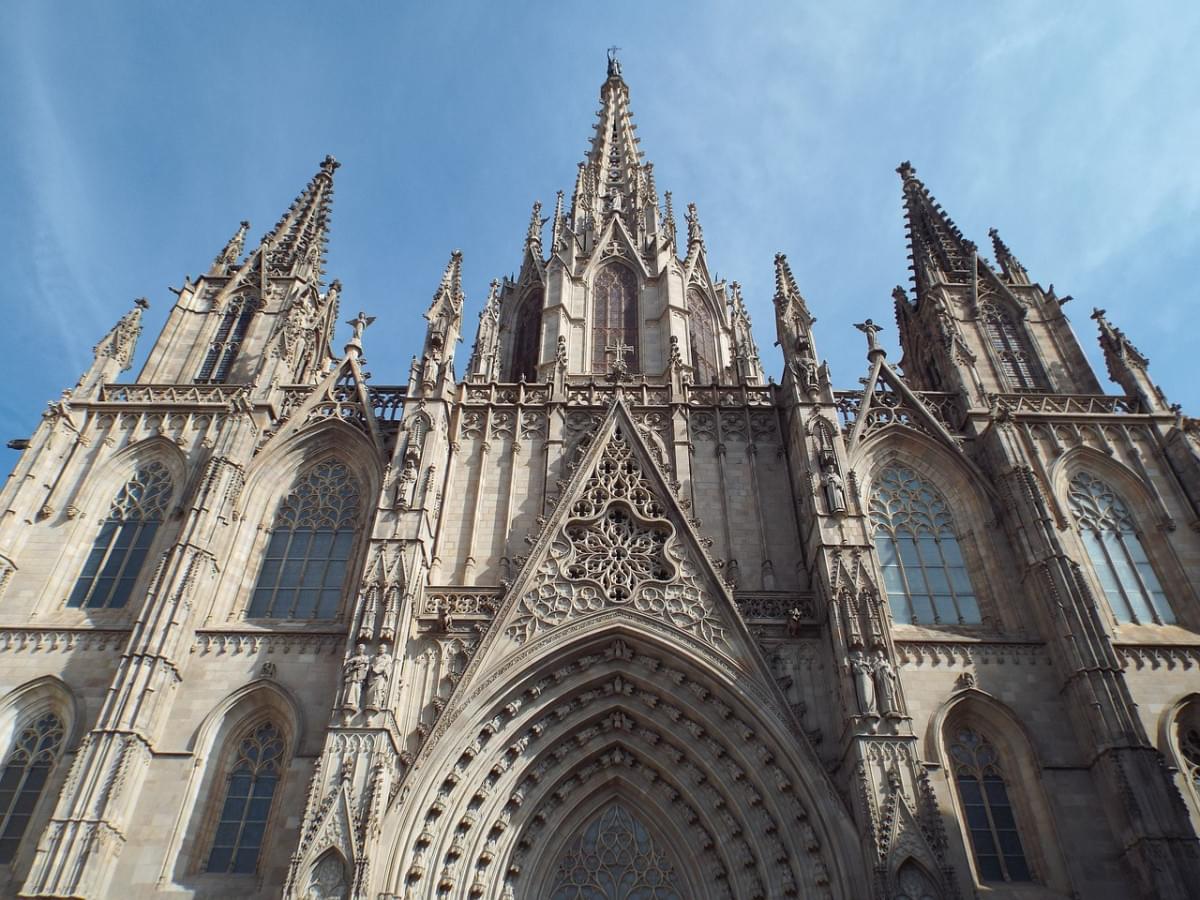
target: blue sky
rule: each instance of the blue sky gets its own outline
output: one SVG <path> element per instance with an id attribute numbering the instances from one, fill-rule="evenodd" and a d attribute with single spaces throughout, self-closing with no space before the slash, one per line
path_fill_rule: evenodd
<path id="1" fill-rule="evenodd" d="M 993 224 L 1037 280 L 1077 299 L 1066 311 L 1101 373 L 1090 309 L 1102 306 L 1152 361 L 1151 373 L 1173 400 L 1200 414 L 1200 381 L 1188 373 L 1198 290 L 1192 276 L 1200 245 L 1200 5 L 1193 3 L 759 3 L 640 3 L 81 3 L 17 0 L 5 5 L 0 33 L 0 159 L 6 183 L 0 210 L 0 300 L 4 313 L 0 439 L 29 435 L 41 409 L 87 367 L 94 342 L 143 294 L 151 301 L 135 373 L 174 298 L 167 288 L 203 271 L 243 217 L 257 240 L 303 186 L 327 152 L 339 158 L 328 274 L 343 281 L 343 319 L 361 307 L 378 318 L 365 340 L 376 382 L 402 382 L 421 333 L 424 312 L 452 248 L 464 250 L 468 301 L 464 364 L 488 281 L 517 268 L 531 202 L 570 188 L 591 132 L 607 45 L 619 45 L 643 149 L 655 164 L 657 187 L 698 205 L 711 263 L 718 275 L 742 282 L 769 372 L 779 373 L 771 305 L 774 252 L 785 251 L 818 322 L 816 339 L 840 386 L 853 387 L 865 373 L 864 340 L 850 325 L 868 315 L 891 326 L 880 337 L 898 360 L 889 291 L 908 282 L 897 163 L 908 158 L 963 231 L 985 249 Z"/>

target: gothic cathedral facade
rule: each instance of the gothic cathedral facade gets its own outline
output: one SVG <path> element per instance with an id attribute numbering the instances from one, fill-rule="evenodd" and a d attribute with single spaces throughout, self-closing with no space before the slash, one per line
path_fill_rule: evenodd
<path id="1" fill-rule="evenodd" d="M 341 356 L 331 350 L 341 287 L 322 273 L 336 162 L 330 157 L 257 247 L 244 221 L 204 276 L 186 282 L 137 379 L 124 381 L 141 328 L 142 300 L 98 343 L 90 370 L 45 412 L 2 492 L 0 562 L 0 894 L 31 898 L 694 898 L 1163 898 L 1196 897 L 1200 864 L 1200 423 L 1168 404 L 1130 338 L 1094 312 L 1114 394 L 1101 388 L 1063 312 L 1067 299 L 1039 286 L 994 231 L 992 263 L 954 225 L 907 162 L 899 167 L 915 283 L 893 295 L 903 359 L 889 360 L 868 318 L 859 388 L 838 390 L 818 352 L 813 317 L 784 256 L 775 256 L 775 317 L 785 367 L 778 382 L 765 376 L 738 283 L 715 280 L 694 205 L 680 227 L 639 148 L 620 65 L 610 59 L 597 125 L 568 203 L 533 208 L 518 276 L 492 283 L 469 358 L 454 359 L 463 334 L 462 254 L 454 251 L 428 310 L 423 349 L 402 386 L 374 384 L 364 370 L 371 318 L 358 313 Z"/>

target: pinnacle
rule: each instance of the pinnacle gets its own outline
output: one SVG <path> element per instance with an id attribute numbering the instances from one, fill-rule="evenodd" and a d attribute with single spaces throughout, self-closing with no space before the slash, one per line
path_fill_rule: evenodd
<path id="1" fill-rule="evenodd" d="M 902 179 L 911 260 L 918 287 L 922 288 L 928 283 L 944 277 L 960 277 L 973 270 L 976 246 L 966 239 L 952 220 L 916 175 L 914 167 L 905 160 L 896 170 Z"/>
<path id="2" fill-rule="evenodd" d="M 269 261 L 271 269 L 277 272 L 295 274 L 298 266 L 305 265 L 310 276 L 320 278 L 330 217 L 333 188 L 333 172 L 341 166 L 334 157 L 327 155 L 320 164 L 318 171 L 276 224 L 272 232 L 263 239 L 263 244 L 269 244 Z"/>
<path id="3" fill-rule="evenodd" d="M 1005 277 L 1011 280 L 1027 280 L 1027 273 L 1023 266 L 1002 239 L 997 229 L 993 227 L 989 229 L 988 233 L 993 245 L 993 254 Z"/>
<path id="4" fill-rule="evenodd" d="M 780 302 L 790 294 L 799 294 L 798 287 L 784 253 L 779 252 L 775 254 L 776 286 L 776 293 L 775 298 L 776 302 Z"/>

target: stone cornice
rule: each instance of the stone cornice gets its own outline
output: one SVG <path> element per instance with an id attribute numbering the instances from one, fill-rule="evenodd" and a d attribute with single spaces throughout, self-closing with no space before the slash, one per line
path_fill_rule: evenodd
<path id="1" fill-rule="evenodd" d="M 43 652 L 83 650 L 121 650 L 126 644 L 131 629 L 60 628 L 32 628 L 0 627 L 0 651 L 23 652 Z"/>
<path id="2" fill-rule="evenodd" d="M 193 651 L 202 655 L 221 655 L 256 654 L 260 652 L 289 654 L 293 653 L 302 654 L 341 653 L 348 639 L 346 631 L 309 631 L 290 633 L 255 631 L 210 629 L 197 631 Z"/>
<path id="3" fill-rule="evenodd" d="M 895 644 L 900 663 L 911 666 L 953 667 L 986 664 L 998 664 L 1030 665 L 1051 664 L 1044 644 L 1035 642 L 1001 641 L 939 640 L 910 640 L 896 639 Z"/>

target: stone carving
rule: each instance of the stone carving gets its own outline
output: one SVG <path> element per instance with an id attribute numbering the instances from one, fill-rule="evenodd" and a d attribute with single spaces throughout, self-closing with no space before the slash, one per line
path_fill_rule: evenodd
<path id="1" fill-rule="evenodd" d="M 875 685 L 875 676 L 873 664 L 860 650 L 851 654 L 850 662 L 855 688 L 855 695 L 860 715 L 872 716 L 877 715 L 877 709 Z"/>
<path id="2" fill-rule="evenodd" d="M 665 508 L 643 470 L 626 435 L 617 427 L 607 443 L 561 531 L 550 544 L 535 579 L 518 602 L 515 618 L 506 630 L 509 637 L 520 642 L 576 616 L 622 606 L 659 618 L 712 644 L 724 644 L 723 627 L 714 616 L 712 602 L 699 569 L 689 557 L 672 524 L 664 518 Z"/>
<path id="3" fill-rule="evenodd" d="M 874 664 L 874 676 L 877 700 L 879 709 L 882 715 L 893 718 L 901 716 L 899 703 L 898 680 L 895 669 L 881 651 Z"/>
<path id="4" fill-rule="evenodd" d="M 343 681 L 342 692 L 339 705 L 342 709 L 351 712 L 356 712 L 361 706 L 363 688 L 370 665 L 370 658 L 367 654 L 365 645 L 358 644 L 354 655 L 347 659 L 343 668 Z"/>
<path id="5" fill-rule="evenodd" d="M 370 680 L 367 688 L 365 705 L 368 710 L 376 711 L 386 708 L 388 688 L 394 663 L 394 658 L 390 652 L 388 644 L 381 644 L 379 652 L 370 663 Z"/>

